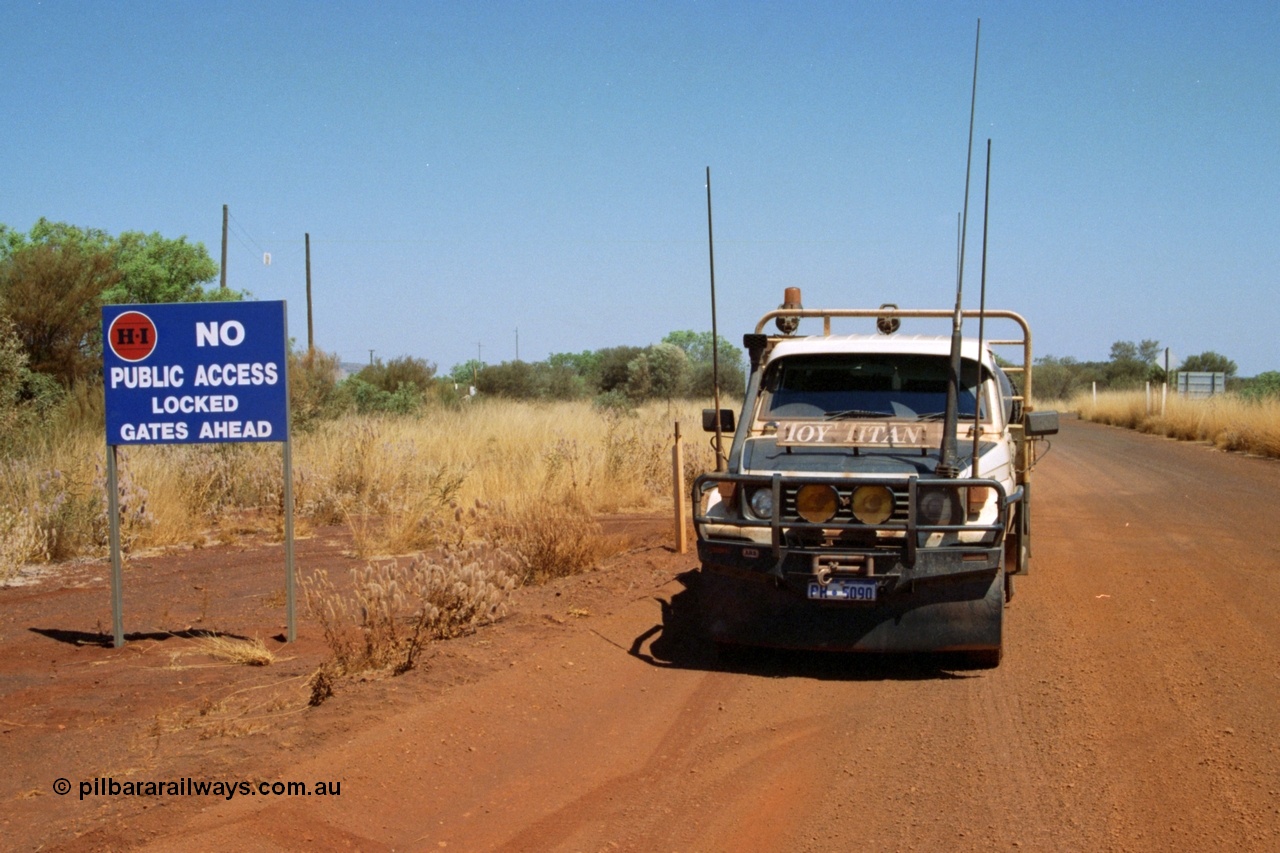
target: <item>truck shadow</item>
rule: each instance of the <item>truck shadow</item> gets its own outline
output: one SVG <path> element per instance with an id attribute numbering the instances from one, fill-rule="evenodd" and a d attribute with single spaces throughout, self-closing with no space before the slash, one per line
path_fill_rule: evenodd
<path id="1" fill-rule="evenodd" d="M 655 667 L 734 673 L 771 678 L 799 677 L 824 680 L 877 681 L 947 680 L 982 676 L 981 672 L 967 670 L 968 662 L 964 655 L 954 653 L 866 654 L 717 645 L 707 638 L 703 630 L 697 604 L 698 571 L 690 570 L 676 577 L 685 587 L 668 600 L 655 599 L 661 608 L 661 621 L 635 637 L 627 653 Z"/>

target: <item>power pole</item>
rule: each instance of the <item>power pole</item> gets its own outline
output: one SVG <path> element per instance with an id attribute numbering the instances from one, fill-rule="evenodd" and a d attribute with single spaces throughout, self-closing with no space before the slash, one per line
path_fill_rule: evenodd
<path id="1" fill-rule="evenodd" d="M 519 332 L 518 327 L 515 330 L 515 358 L 516 362 L 519 362 Z"/>
<path id="2" fill-rule="evenodd" d="M 222 230 L 221 253 L 220 282 L 221 288 L 225 290 L 227 285 L 226 278 L 227 253 L 228 231 L 228 207 L 225 203 L 222 207 Z"/>
<path id="3" fill-rule="evenodd" d="M 311 268 L 310 250 L 309 233 L 305 233 L 305 239 L 306 261 L 306 290 L 307 312 L 308 346 L 308 352 L 313 351 L 314 345 L 312 307 Z"/>

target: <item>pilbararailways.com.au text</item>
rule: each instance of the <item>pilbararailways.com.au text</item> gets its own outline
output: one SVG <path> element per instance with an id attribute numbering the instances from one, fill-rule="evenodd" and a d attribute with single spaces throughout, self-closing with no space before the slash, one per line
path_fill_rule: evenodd
<path id="1" fill-rule="evenodd" d="M 340 796 L 342 782 L 322 780 L 311 783 L 293 781 L 257 782 L 226 780 L 206 781 L 187 777 L 169 781 L 141 780 L 117 781 L 109 776 L 79 781 L 79 798 L 110 796 L 211 796 L 230 800 L 237 796 Z M 70 785 L 65 778 L 54 782 L 54 790 L 59 793 L 69 792 Z"/>

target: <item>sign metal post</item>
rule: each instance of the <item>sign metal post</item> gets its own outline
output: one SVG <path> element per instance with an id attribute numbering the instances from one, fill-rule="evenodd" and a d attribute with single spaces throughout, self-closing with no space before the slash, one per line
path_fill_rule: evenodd
<path id="1" fill-rule="evenodd" d="M 106 456 L 114 645 L 123 646 L 122 579 L 117 454 L 118 445 L 206 443 L 282 442 L 286 578 L 287 642 L 296 641 L 292 459 L 288 383 L 286 302 L 268 302 L 187 303 L 107 306 L 102 307 L 104 391 L 106 406 Z"/>
<path id="2" fill-rule="evenodd" d="M 106 457 L 109 525 L 109 545 L 111 553 L 111 585 L 113 617 L 114 646 L 118 648 L 124 645 L 122 610 L 122 568 L 120 554 L 120 536 L 117 477 L 117 447 L 108 443 Z"/>

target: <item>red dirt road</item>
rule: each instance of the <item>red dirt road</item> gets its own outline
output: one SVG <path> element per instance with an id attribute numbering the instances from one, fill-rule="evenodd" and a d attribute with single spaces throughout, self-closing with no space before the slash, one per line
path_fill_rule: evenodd
<path id="1" fill-rule="evenodd" d="M 324 654 L 314 625 L 304 620 L 296 646 L 267 642 L 281 659 L 261 670 L 217 664 L 180 633 L 188 627 L 263 637 L 282 628 L 280 548 L 208 550 L 133 561 L 125 585 L 126 648 L 102 645 L 111 612 L 103 564 L 64 566 L 34 585 L 0 590 L 0 833 L 14 850 L 814 850 L 1280 850 L 1280 464 L 1068 420 L 1035 475 L 1034 563 L 1006 614 L 1006 659 L 996 671 L 952 670 L 947 659 L 886 660 L 771 652 L 723 664 L 687 630 L 690 557 L 671 553 L 664 519 L 634 522 L 637 548 L 597 572 L 520 592 L 512 617 L 469 637 L 436 645 L 426 666 L 404 676 L 343 685 L 322 707 L 306 708 L 305 678 Z M 79 795 L 82 782 L 99 779 L 341 782 L 337 797 Z M 299 568 L 353 566 L 335 532 L 299 542 Z M 50 787 L 61 776 L 72 784 L 64 797 Z"/>

